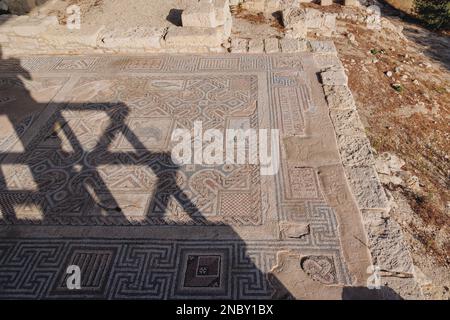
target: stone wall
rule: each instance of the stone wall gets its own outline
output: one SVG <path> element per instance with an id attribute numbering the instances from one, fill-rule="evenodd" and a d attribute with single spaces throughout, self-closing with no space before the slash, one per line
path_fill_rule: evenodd
<path id="1" fill-rule="evenodd" d="M 336 29 L 336 19 L 346 19 L 362 23 L 368 23 L 371 17 L 367 10 L 344 8 L 339 14 L 327 13 L 311 8 L 303 8 L 300 2 L 310 2 L 310 0 L 201 0 L 192 2 L 181 14 L 182 26 L 159 27 L 144 27 L 140 26 L 107 28 L 103 26 L 95 26 L 83 25 L 82 30 L 69 30 L 66 26 L 58 24 L 56 17 L 0 15 L 0 45 L 5 55 L 52 54 L 128 53 L 164 52 L 173 53 L 200 53 L 232 51 L 237 53 L 246 52 L 255 53 L 296 52 L 305 51 L 308 32 L 327 37 L 332 36 Z M 229 8 L 239 4 L 252 10 L 273 14 L 281 9 L 284 28 L 284 38 L 252 39 L 231 38 L 232 18 Z M 16 6 L 33 6 L 45 0 L 18 1 Z M 382 26 L 401 34 L 388 20 L 381 18 Z M 328 5 L 324 0 L 321 4 Z"/>
<path id="2" fill-rule="evenodd" d="M 348 182 L 352 190 L 362 216 L 363 224 L 367 235 L 368 245 L 372 258 L 373 265 L 379 267 L 383 281 L 396 291 L 409 298 L 418 299 L 422 297 L 415 278 L 413 261 L 406 245 L 401 228 L 390 215 L 392 204 L 381 183 L 375 165 L 374 153 L 365 132 L 364 127 L 359 117 L 354 98 L 348 86 L 348 79 L 343 66 L 338 57 L 336 49 L 332 41 L 310 41 L 311 50 L 315 53 L 314 58 L 316 63 L 322 71 L 320 75 L 331 118 L 336 134 L 338 148 Z"/>
<path id="3" fill-rule="evenodd" d="M 79 30 L 70 30 L 64 25 L 60 25 L 56 17 L 4 15 L 0 16 L 0 45 L 4 54 L 9 55 L 38 54 L 73 54 L 96 53 L 130 53 L 163 52 L 176 53 L 188 52 L 201 53 L 226 51 L 222 44 L 227 43 L 231 33 L 232 20 L 229 6 L 229 0 L 201 0 L 185 10 L 182 15 L 183 26 L 157 27 L 117 27 L 110 29 L 100 26 L 84 26 Z"/>

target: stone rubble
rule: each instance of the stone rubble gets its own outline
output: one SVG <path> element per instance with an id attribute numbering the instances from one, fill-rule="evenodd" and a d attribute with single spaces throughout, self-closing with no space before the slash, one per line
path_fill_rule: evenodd
<path id="1" fill-rule="evenodd" d="M 336 30 L 336 14 L 322 12 L 312 8 L 303 8 L 289 7 L 282 11 L 282 19 L 284 27 L 287 29 L 287 35 L 293 34 L 291 37 L 306 38 L 308 32 L 312 32 L 321 34 L 325 36 L 331 36 Z"/>

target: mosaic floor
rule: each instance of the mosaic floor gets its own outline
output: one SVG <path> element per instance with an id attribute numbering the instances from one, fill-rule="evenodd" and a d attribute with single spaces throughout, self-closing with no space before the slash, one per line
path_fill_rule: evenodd
<path id="1" fill-rule="evenodd" d="M 320 285 L 349 285 L 361 282 L 369 261 L 364 243 L 354 239 L 364 239 L 360 215 L 345 178 L 325 100 L 316 75 L 317 69 L 313 54 L 298 55 L 243 55 L 112 57 L 41 57 L 1 60 L 0 69 L 0 298 L 151 298 L 271 298 L 276 288 L 266 275 L 277 265 L 277 252 L 286 251 L 299 253 L 298 267 Z M 172 131 L 176 128 L 192 129 L 194 121 L 202 121 L 204 129 L 250 128 L 280 130 L 281 166 L 276 176 L 261 176 L 259 165 L 175 165 L 170 156 Z M 66 286 L 68 265 L 80 265 L 82 290 L 68 290 Z"/>

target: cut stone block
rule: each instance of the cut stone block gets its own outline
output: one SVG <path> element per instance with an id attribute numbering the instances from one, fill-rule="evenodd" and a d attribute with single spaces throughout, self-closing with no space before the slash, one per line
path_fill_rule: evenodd
<path id="1" fill-rule="evenodd" d="M 243 3 L 243 8 L 247 10 L 250 10 L 258 12 L 263 12 L 265 9 L 265 1 L 267 0 L 248 0 Z"/>
<path id="2" fill-rule="evenodd" d="M 11 20 L 8 21 L 0 26 L 0 33 L 13 33 L 19 36 L 30 37 L 36 36 L 41 34 L 45 32 L 48 28 L 53 27 L 57 27 L 59 24 L 57 18 L 53 16 L 47 17 L 34 17 L 22 16 L 18 17 L 12 16 Z"/>
<path id="3" fill-rule="evenodd" d="M 280 51 L 279 46 L 279 40 L 276 38 L 268 38 L 264 40 L 265 52 L 268 53 L 276 53 Z"/>
<path id="4" fill-rule="evenodd" d="M 369 210 L 362 210 L 363 222 L 365 228 L 368 236 L 369 246 L 374 264 L 380 267 L 381 269 L 393 272 L 413 273 L 413 263 L 402 234 L 401 227 L 383 211 Z"/>
<path id="5" fill-rule="evenodd" d="M 341 110 L 337 109 L 330 109 L 330 115 L 337 135 L 355 135 L 364 136 L 365 134 L 364 127 L 360 119 L 356 110 L 352 109 Z"/>
<path id="6" fill-rule="evenodd" d="M 299 39 L 292 38 L 294 39 L 286 38 L 282 38 L 284 39 L 280 39 L 281 52 L 286 53 L 302 52 L 306 51 L 307 47 L 306 41 Z"/>
<path id="7" fill-rule="evenodd" d="M 310 29 L 320 29 L 323 25 L 324 17 L 324 13 L 316 9 L 310 8 L 304 8 L 305 12 L 307 28 Z"/>
<path id="8" fill-rule="evenodd" d="M 299 51 L 301 52 L 305 52 L 308 51 L 308 44 L 307 40 L 301 39 L 299 39 L 299 44 L 298 42 L 299 47 Z"/>
<path id="9" fill-rule="evenodd" d="M 348 83 L 348 78 L 346 74 L 345 73 L 344 69 L 340 68 L 331 68 L 321 73 L 321 77 L 323 85 L 333 85 L 337 86 L 342 85 L 347 85 Z"/>
<path id="10" fill-rule="evenodd" d="M 231 13 L 229 17 L 228 17 L 223 25 L 217 27 L 222 34 L 222 37 L 223 41 L 228 40 L 231 35 L 232 29 L 232 20 Z"/>
<path id="11" fill-rule="evenodd" d="M 264 44 L 262 39 L 252 39 L 249 41 L 248 52 L 251 53 L 263 53 L 264 51 Z"/>
<path id="12" fill-rule="evenodd" d="M 333 0 L 321 0 L 320 2 L 321 6 L 328 6 L 333 4 Z"/>
<path id="13" fill-rule="evenodd" d="M 314 59 L 319 69 L 323 70 L 331 68 L 343 68 L 343 66 L 336 54 L 316 54 L 315 56 L 314 54 Z"/>
<path id="14" fill-rule="evenodd" d="M 389 203 L 384 190 L 378 178 L 375 168 L 372 166 L 368 167 L 345 167 L 346 172 L 349 182 L 352 187 L 355 196 L 360 209 L 389 209 Z"/>
<path id="15" fill-rule="evenodd" d="M 230 4 L 229 0 L 215 0 L 214 3 L 214 8 L 216 16 L 216 23 L 218 26 L 223 25 L 226 23 L 229 18 L 231 18 Z"/>
<path id="16" fill-rule="evenodd" d="M 190 5 L 183 11 L 181 16 L 182 22 L 183 27 L 194 27 L 213 28 L 217 26 L 216 15 L 216 11 L 213 3 L 209 0 L 201 0 Z"/>
<path id="17" fill-rule="evenodd" d="M 99 46 L 109 48 L 137 48 L 146 49 L 161 48 L 161 41 L 166 31 L 166 28 L 146 27 L 133 27 L 135 28 L 121 29 L 114 29 L 106 32 L 102 36 L 100 41 Z"/>
<path id="18" fill-rule="evenodd" d="M 337 51 L 333 41 L 322 41 L 311 40 L 309 43 L 311 47 L 312 52 L 319 53 L 337 53 Z"/>
<path id="19" fill-rule="evenodd" d="M 324 14 L 323 23 L 323 28 L 330 32 L 336 31 L 336 19 L 337 15 L 333 14 Z"/>
<path id="20" fill-rule="evenodd" d="M 221 44 L 223 35 L 218 28 L 209 28 L 187 27 L 172 27 L 172 26 L 168 28 L 167 33 L 165 37 L 165 46 L 170 48 L 191 47 L 201 46 L 210 47 L 219 47 Z"/>
<path id="21" fill-rule="evenodd" d="M 50 29 L 40 35 L 40 38 L 44 40 L 49 44 L 56 47 L 65 47 L 69 44 L 75 44 L 79 45 L 92 47 L 96 47 L 103 31 L 105 27 L 103 26 L 87 25 L 79 30 L 75 29 L 70 31 L 64 26 L 59 26 L 55 28 Z"/>
<path id="22" fill-rule="evenodd" d="M 248 40 L 243 38 L 233 38 L 231 41 L 231 51 L 234 53 L 246 53 L 248 49 Z"/>
<path id="23" fill-rule="evenodd" d="M 358 136 L 347 136 L 343 135 L 338 137 L 337 141 L 342 163 L 346 166 L 370 166 L 374 165 L 374 159 L 372 153 L 370 144 L 366 137 Z"/>
<path id="24" fill-rule="evenodd" d="M 352 94 L 350 90 L 347 86 L 324 86 L 324 90 L 328 104 L 330 109 L 356 109 L 355 101 Z"/>
<path id="25" fill-rule="evenodd" d="M 282 14 L 282 18 L 283 24 L 285 28 L 290 29 L 292 34 L 294 38 L 300 37 L 305 38 L 307 34 L 307 18 L 305 9 L 301 9 L 290 7 L 286 8 L 288 9 L 283 10 Z"/>
<path id="26" fill-rule="evenodd" d="M 344 4 L 347 6 L 359 6 L 361 5 L 360 0 L 345 0 Z"/>

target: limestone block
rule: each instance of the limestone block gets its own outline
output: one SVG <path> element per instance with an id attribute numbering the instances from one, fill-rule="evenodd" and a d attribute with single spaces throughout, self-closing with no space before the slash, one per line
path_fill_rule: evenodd
<path id="1" fill-rule="evenodd" d="M 210 28 L 188 27 L 178 27 L 172 26 L 168 28 L 165 38 L 164 46 L 169 48 L 192 47 L 200 46 L 211 47 L 219 47 L 221 44 L 223 35 L 219 28 Z"/>
<path id="2" fill-rule="evenodd" d="M 293 35 L 297 38 L 307 38 L 307 35 L 308 29 L 306 25 L 302 23 L 296 23 L 292 29 L 292 31 Z"/>
<path id="3" fill-rule="evenodd" d="M 374 161 L 372 153 L 370 144 L 366 137 L 358 136 L 350 136 L 342 135 L 337 138 L 339 152 L 340 152 L 341 159 L 344 166 L 370 166 L 374 165 Z"/>
<path id="4" fill-rule="evenodd" d="M 393 272 L 413 273 L 413 263 L 407 247 L 404 240 L 401 228 L 393 219 L 386 215 L 385 211 L 367 210 L 362 210 L 363 222 L 365 228 L 368 236 L 369 246 L 374 264 L 380 267 L 381 269 Z"/>
<path id="5" fill-rule="evenodd" d="M 346 174 L 360 209 L 389 209 L 389 202 L 382 186 L 379 180 L 375 169 L 373 166 L 367 167 L 345 167 Z"/>
<path id="6" fill-rule="evenodd" d="M 396 294 L 392 297 L 388 295 L 383 295 L 381 298 L 384 300 L 399 300 L 398 294 L 405 300 L 425 300 L 424 296 L 422 292 L 421 285 L 418 284 L 417 278 L 396 276 L 382 275 L 382 280 L 385 286 L 393 290 Z M 371 290 L 374 291 L 380 291 L 378 290 Z"/>
<path id="7" fill-rule="evenodd" d="M 148 49 L 152 49 L 161 48 L 161 41 L 166 31 L 166 28 L 148 27 L 135 27 L 131 28 L 118 28 L 106 31 L 101 37 L 101 41 L 99 41 L 99 46 L 109 48 L 125 48 Z"/>
<path id="8" fill-rule="evenodd" d="M 356 109 L 355 101 L 352 94 L 350 90 L 347 86 L 324 86 L 324 90 L 328 104 L 330 109 Z"/>
<path id="9" fill-rule="evenodd" d="M 387 175 L 391 175 L 402 172 L 402 167 L 406 164 L 405 161 L 400 158 L 396 155 L 392 153 L 386 152 L 384 152 L 378 156 L 376 160 L 376 164 L 375 165 L 378 173 L 381 173 Z"/>
<path id="10" fill-rule="evenodd" d="M 189 5 L 182 13 L 182 23 L 183 27 L 194 27 L 213 28 L 217 26 L 216 15 L 216 11 L 213 3 L 209 0 L 202 0 Z"/>
<path id="11" fill-rule="evenodd" d="M 318 10 L 311 8 L 297 8 L 289 7 L 282 11 L 283 25 L 288 29 L 292 29 L 295 36 L 300 37 L 306 37 L 307 31 L 316 30 L 323 33 L 326 32 L 329 34 L 336 30 L 336 14 L 324 13 Z"/>
<path id="12" fill-rule="evenodd" d="M 317 54 L 315 55 L 314 56 L 314 60 L 319 69 L 323 70 L 331 68 L 342 68 L 343 66 L 336 54 Z"/>
<path id="13" fill-rule="evenodd" d="M 277 38 L 268 38 L 264 40 L 265 53 L 276 53 L 280 51 L 279 44 L 279 42 Z"/>
<path id="14" fill-rule="evenodd" d="M 263 12 L 265 9 L 265 0 L 248 0 L 243 3 L 243 8 L 247 10 L 259 12 Z"/>
<path id="15" fill-rule="evenodd" d="M 324 14 L 323 17 L 323 26 L 324 28 L 329 30 L 330 31 L 336 31 L 336 19 L 337 15 L 335 14 Z"/>
<path id="16" fill-rule="evenodd" d="M 280 39 L 280 43 L 281 51 L 284 53 L 305 52 L 307 48 L 307 44 L 306 41 L 300 39 L 282 38 L 284 39 Z"/>
<path id="17" fill-rule="evenodd" d="M 232 29 L 232 20 L 231 13 L 229 17 L 228 17 L 223 25 L 217 27 L 222 34 L 222 37 L 223 41 L 228 40 L 231 35 Z"/>
<path id="18" fill-rule="evenodd" d="M 306 21 L 307 19 L 305 10 L 291 7 L 289 7 L 282 11 L 282 21 L 285 28 L 294 29 L 297 25 L 301 25 L 301 29 L 302 28 L 306 27 Z"/>
<path id="19" fill-rule="evenodd" d="M 356 110 L 352 109 L 341 110 L 337 109 L 330 109 L 330 116 L 333 122 L 335 130 L 338 135 L 355 135 L 364 136 L 365 134 L 364 127 L 360 119 Z"/>
<path id="20" fill-rule="evenodd" d="M 215 0 L 214 3 L 215 17 L 217 26 L 224 25 L 227 21 L 231 17 L 230 4 L 229 0 Z"/>
<path id="21" fill-rule="evenodd" d="M 264 43 L 262 39 L 251 39 L 249 42 L 249 48 L 248 52 L 251 53 L 263 53 L 264 51 Z"/>
<path id="22" fill-rule="evenodd" d="M 360 0 L 345 0 L 344 4 L 347 6 L 360 6 L 361 4 Z"/>
<path id="23" fill-rule="evenodd" d="M 324 41 L 310 40 L 309 43 L 312 51 L 316 53 L 337 53 L 337 51 L 333 41 Z"/>
<path id="24" fill-rule="evenodd" d="M 248 40 L 243 38 L 233 38 L 231 41 L 231 51 L 234 53 L 243 53 L 247 52 L 248 48 Z"/>
<path id="25" fill-rule="evenodd" d="M 266 0 L 265 11 L 265 12 L 270 13 L 272 13 L 280 10 L 280 0 Z"/>
<path id="26" fill-rule="evenodd" d="M 15 45 L 13 46 L 20 50 L 33 50 L 39 48 L 40 44 L 38 40 L 33 38 L 28 37 L 12 36 L 10 39 L 11 43 Z"/>
<path id="27" fill-rule="evenodd" d="M 307 28 L 310 29 L 319 29 L 323 26 L 324 14 L 320 11 L 316 9 L 310 8 L 306 8 L 304 9 L 305 13 Z"/>
<path id="28" fill-rule="evenodd" d="M 104 29 L 104 26 L 88 25 L 84 25 L 82 29 L 78 30 L 70 30 L 63 26 L 59 26 L 55 28 L 51 28 L 44 33 L 39 36 L 50 45 L 57 47 L 64 47 L 68 45 L 68 44 L 72 44 L 92 47 L 96 47 L 100 35 Z"/>
<path id="29" fill-rule="evenodd" d="M 321 6 L 328 6 L 333 4 L 333 0 L 321 0 L 320 2 Z"/>
<path id="30" fill-rule="evenodd" d="M 307 40 L 303 39 L 299 39 L 299 52 L 304 52 L 308 51 L 308 44 Z"/>
<path id="31" fill-rule="evenodd" d="M 340 68 L 331 68 L 321 73 L 322 84 L 325 85 L 347 85 L 348 83 L 348 78 L 346 74 L 345 73 L 344 69 Z"/>
<path id="32" fill-rule="evenodd" d="M 270 12 L 281 11 L 282 11 L 288 8 L 298 8 L 300 7 L 300 3 L 305 2 L 312 2 L 312 0 L 266 0 L 266 11 Z"/>
<path id="33" fill-rule="evenodd" d="M 0 33 L 14 33 L 17 35 L 27 37 L 27 36 L 34 37 L 44 32 L 49 28 L 58 26 L 58 22 L 57 18 L 52 16 L 46 17 L 12 16 L 8 16 L 11 18 L 0 26 Z"/>

